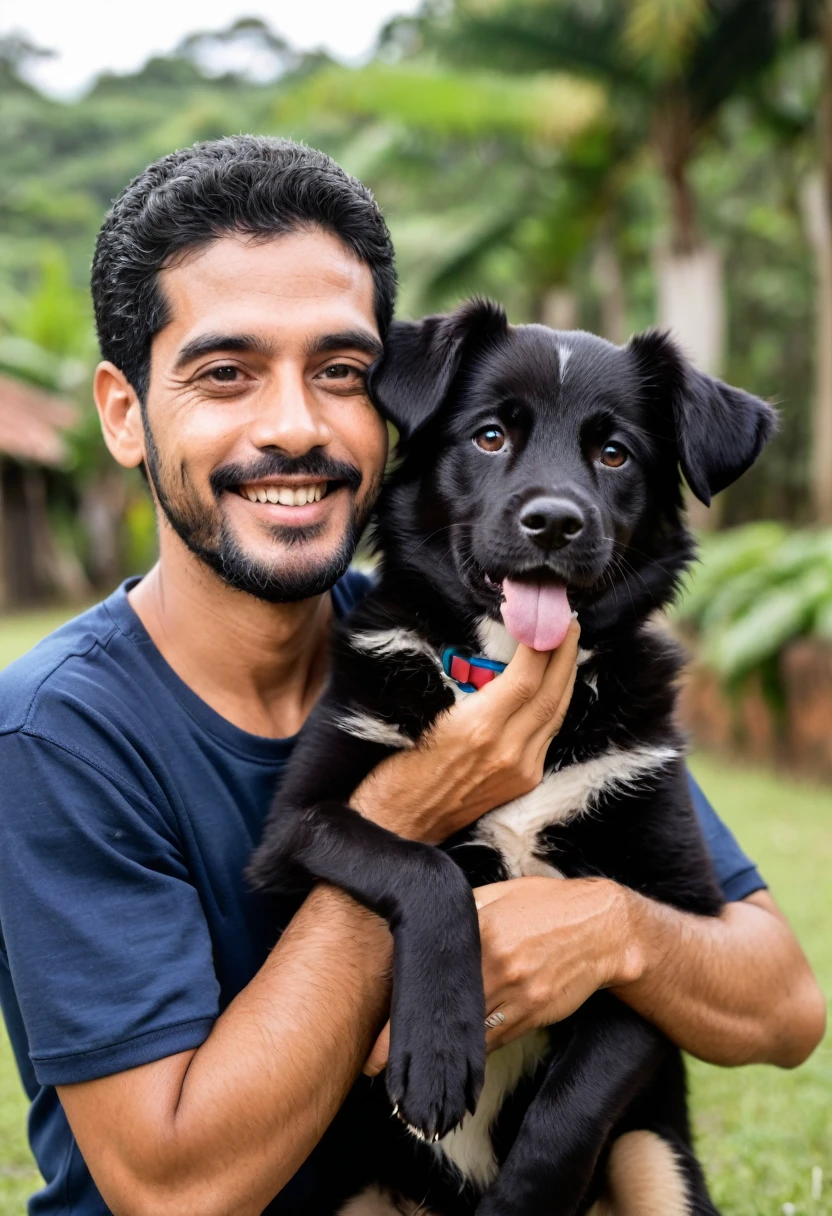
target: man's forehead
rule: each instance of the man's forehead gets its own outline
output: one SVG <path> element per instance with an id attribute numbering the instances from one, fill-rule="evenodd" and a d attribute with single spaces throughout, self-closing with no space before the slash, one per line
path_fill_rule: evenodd
<path id="1" fill-rule="evenodd" d="M 168 327 L 181 332 L 204 326 L 213 330 L 261 327 L 276 324 L 280 327 L 310 324 L 317 315 L 326 329 L 335 323 L 342 329 L 360 324 L 376 333 L 373 278 L 369 267 L 357 259 L 337 238 L 318 229 L 297 231 L 264 240 L 235 235 L 223 236 L 206 247 L 190 252 L 160 273 L 160 287 L 167 302 L 170 319 Z"/>

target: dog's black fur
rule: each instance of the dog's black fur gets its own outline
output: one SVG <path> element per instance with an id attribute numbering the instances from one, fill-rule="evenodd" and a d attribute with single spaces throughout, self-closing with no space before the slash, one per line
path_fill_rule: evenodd
<path id="1" fill-rule="evenodd" d="M 600 993 L 548 1033 L 548 1047 L 505 1096 L 490 1131 L 497 1180 L 464 1175 L 432 1141 L 451 1132 L 476 1105 L 485 1074 L 484 1011 L 477 919 L 470 887 L 518 874 L 482 820 L 440 849 L 404 840 L 363 818 L 348 806 L 353 790 L 384 757 L 417 741 L 455 698 L 437 658 L 445 647 L 481 654 L 481 621 L 500 622 L 501 582 L 506 577 L 564 582 L 581 624 L 584 658 L 566 719 L 548 751 L 543 797 L 552 797 L 551 817 L 536 829 L 526 858 L 534 873 L 546 862 L 566 877 L 603 875 L 685 911 L 716 916 L 722 903 L 689 796 L 673 703 L 681 655 L 647 618 L 671 600 L 694 551 L 683 518 L 679 466 L 693 492 L 705 503 L 753 464 L 773 429 L 776 416 L 767 404 L 693 370 L 667 336 L 648 332 L 620 348 L 588 334 L 509 326 L 499 306 L 474 300 L 451 315 L 395 325 L 370 387 L 380 408 L 400 428 L 402 461 L 384 489 L 377 510 L 379 582 L 334 638 L 331 680 L 305 728 L 251 869 L 260 887 L 297 890 L 318 879 L 334 883 L 388 921 L 394 937 L 391 1046 L 385 1086 L 402 1122 L 395 1120 L 380 1085 L 360 1082 L 330 1140 L 337 1162 L 326 1172 L 333 1189 L 317 1210 L 332 1211 L 370 1182 L 446 1216 L 569 1216 L 586 1212 L 601 1192 L 609 1148 L 625 1130 L 652 1129 L 668 1142 L 686 1182 L 689 1213 L 715 1213 L 691 1147 L 681 1055 L 660 1032 L 610 995 Z M 543 498 L 557 503 L 545 537 L 518 522 L 524 505 Z M 597 786 L 575 806 L 564 800 L 558 773 L 590 782 L 598 768 Z M 490 424 L 507 439 L 502 452 L 487 454 L 471 440 Z M 621 467 L 607 467 L 600 455 L 621 449 L 629 453 Z M 558 525 L 564 502 L 583 530 Z"/>

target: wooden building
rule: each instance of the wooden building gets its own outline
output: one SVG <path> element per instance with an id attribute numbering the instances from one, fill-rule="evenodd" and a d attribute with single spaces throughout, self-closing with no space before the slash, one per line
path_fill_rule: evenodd
<path id="1" fill-rule="evenodd" d="M 65 471 L 69 456 L 66 433 L 79 422 L 80 412 L 75 404 L 31 385 L 0 374 L 0 610 L 35 602 L 66 593 L 66 571 L 53 532 L 48 509 L 50 498 L 66 479 Z"/>

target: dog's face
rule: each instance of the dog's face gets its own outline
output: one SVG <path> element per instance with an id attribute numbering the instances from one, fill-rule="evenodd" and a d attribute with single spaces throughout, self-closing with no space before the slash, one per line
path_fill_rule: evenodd
<path id="1" fill-rule="evenodd" d="M 390 510 L 406 517 L 393 525 L 403 559 L 410 544 L 421 569 L 473 612 L 501 619 L 516 638 L 543 651 L 561 644 L 573 610 L 600 621 L 639 601 L 645 612 L 666 600 L 691 550 L 681 521 L 680 464 L 693 491 L 705 502 L 752 464 L 774 427 L 775 414 L 767 404 L 695 372 L 665 336 L 647 333 L 621 348 L 584 332 L 556 332 L 540 326 L 509 327 L 500 308 L 475 301 L 450 316 L 394 326 L 384 359 L 374 373 L 371 388 L 384 413 L 401 429 L 405 459 L 390 501 Z"/>

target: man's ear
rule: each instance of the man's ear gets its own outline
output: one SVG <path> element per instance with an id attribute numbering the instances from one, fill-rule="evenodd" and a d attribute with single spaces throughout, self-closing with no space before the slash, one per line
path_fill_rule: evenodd
<path id="1" fill-rule="evenodd" d="M 666 416 L 670 408 L 680 466 L 690 489 L 701 502 L 709 506 L 713 496 L 737 480 L 756 460 L 778 427 L 778 414 L 767 402 L 696 370 L 684 357 L 674 342 L 664 333 L 652 331 L 633 337 L 629 345 L 641 373 L 645 392 L 657 410 Z"/>
<path id="2" fill-rule="evenodd" d="M 111 362 L 105 361 L 98 364 L 94 375 L 93 394 L 99 416 L 104 440 L 110 452 L 118 463 L 127 468 L 137 467 L 144 459 L 144 432 L 140 402 L 134 389 L 122 372 Z"/>
<path id="3" fill-rule="evenodd" d="M 501 306 L 488 300 L 472 299 L 450 314 L 432 316 L 413 322 L 394 322 L 387 336 L 384 353 L 370 372 L 368 387 L 371 397 L 384 417 L 395 425 L 403 439 L 408 439 L 436 415 L 448 393 L 464 355 L 504 336 L 508 330 L 507 316 Z"/>

